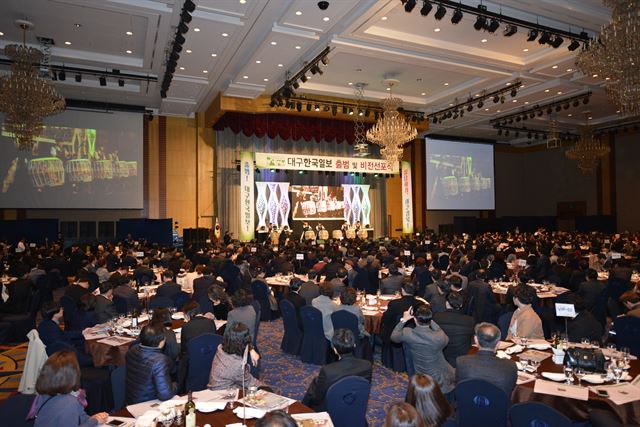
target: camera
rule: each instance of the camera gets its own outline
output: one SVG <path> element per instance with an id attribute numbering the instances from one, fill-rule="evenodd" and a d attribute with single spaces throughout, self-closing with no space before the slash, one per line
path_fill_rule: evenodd
<path id="1" fill-rule="evenodd" d="M 329 2 L 327 1 L 319 1 L 317 4 L 320 10 L 326 10 L 329 6 Z"/>

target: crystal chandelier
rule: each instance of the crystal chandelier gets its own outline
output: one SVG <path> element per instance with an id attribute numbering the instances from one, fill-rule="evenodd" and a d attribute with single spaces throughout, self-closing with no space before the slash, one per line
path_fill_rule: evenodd
<path id="1" fill-rule="evenodd" d="M 364 96 L 364 91 L 365 83 L 356 83 L 354 91 L 356 98 L 356 116 L 354 120 L 354 133 L 355 141 L 354 146 L 355 156 L 360 157 L 364 157 L 369 156 L 369 145 L 366 140 L 364 126 L 364 121 L 362 116 L 361 103 Z"/>
<path id="2" fill-rule="evenodd" d="M 389 87 L 390 92 L 389 97 L 382 102 L 383 113 L 378 121 L 366 134 L 367 140 L 380 146 L 382 155 L 389 164 L 397 163 L 402 156 L 403 150 L 402 146 L 406 143 L 416 138 L 417 130 L 409 123 L 397 109 L 403 104 L 401 98 L 394 98 L 392 92 L 393 86 L 399 82 L 393 79 L 389 79 L 384 81 Z"/>
<path id="3" fill-rule="evenodd" d="M 610 152 L 610 148 L 594 137 L 591 127 L 586 126 L 582 129 L 580 138 L 576 143 L 565 152 L 565 154 L 568 158 L 576 161 L 578 167 L 583 174 L 588 175 L 593 175 L 596 171 L 601 158 L 608 154 Z"/>
<path id="4" fill-rule="evenodd" d="M 0 111 L 5 114 L 4 129 L 13 135 L 16 145 L 22 150 L 32 148 L 34 139 L 41 133 L 43 117 L 61 112 L 65 107 L 65 99 L 59 95 L 50 82 L 38 76 L 38 69 L 33 65 L 41 62 L 43 54 L 40 50 L 26 46 L 26 31 L 33 25 L 26 21 L 17 21 L 18 25 L 23 29 L 23 45 L 15 44 L 5 46 L 4 51 L 5 55 L 12 59 L 11 72 L 10 76 L 0 77 Z"/>
<path id="5" fill-rule="evenodd" d="M 623 112 L 635 115 L 640 114 L 640 74 L 637 70 L 640 66 L 640 9 L 638 5 L 638 0 L 603 0 L 603 3 L 613 9 L 612 20 L 603 26 L 599 38 L 590 42 L 579 54 L 576 59 L 576 65 L 584 73 L 596 77 L 607 78 L 606 91 L 609 97 L 617 106 Z"/>

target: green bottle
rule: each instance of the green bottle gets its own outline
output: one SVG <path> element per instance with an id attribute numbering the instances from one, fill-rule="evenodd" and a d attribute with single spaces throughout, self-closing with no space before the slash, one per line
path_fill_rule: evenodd
<path id="1" fill-rule="evenodd" d="M 188 399 L 185 405 L 184 409 L 185 423 L 185 427 L 196 427 L 196 406 L 192 399 L 192 393 L 190 390 L 188 393 Z"/>

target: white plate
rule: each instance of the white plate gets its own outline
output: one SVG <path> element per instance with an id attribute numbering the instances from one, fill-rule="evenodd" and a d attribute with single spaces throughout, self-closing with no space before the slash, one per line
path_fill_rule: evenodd
<path id="1" fill-rule="evenodd" d="M 549 343 L 544 344 L 540 343 L 541 344 L 534 344 L 528 345 L 528 347 L 533 349 L 540 350 L 546 350 L 552 347 L 551 346 Z"/>
<path id="2" fill-rule="evenodd" d="M 382 300 L 392 300 L 396 298 L 396 296 L 394 295 L 380 295 L 380 297 L 378 297 Z"/>
<path id="3" fill-rule="evenodd" d="M 565 381 L 566 379 L 565 375 L 563 373 L 543 372 L 541 373 L 542 377 L 549 379 L 553 381 L 562 382 L 560 381 Z"/>
<path id="4" fill-rule="evenodd" d="M 222 410 L 226 407 L 226 402 L 196 402 L 196 409 L 200 412 L 206 413 L 210 413 L 218 410 Z"/>

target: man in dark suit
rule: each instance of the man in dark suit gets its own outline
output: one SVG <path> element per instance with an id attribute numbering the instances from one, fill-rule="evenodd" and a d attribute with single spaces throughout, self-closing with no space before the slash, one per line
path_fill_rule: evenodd
<path id="1" fill-rule="evenodd" d="M 172 300 L 182 291 L 181 286 L 174 282 L 174 275 L 173 271 L 169 270 L 165 270 L 162 274 L 163 279 L 163 283 L 158 287 L 156 292 L 156 296 L 161 297 L 166 297 Z"/>
<path id="2" fill-rule="evenodd" d="M 403 314 L 407 310 L 411 307 L 417 307 L 421 302 L 414 297 L 415 287 L 414 282 L 405 281 L 401 289 L 401 298 L 390 301 L 381 319 L 381 329 L 380 336 L 384 344 L 389 344 L 391 334 L 399 319 Z"/>
<path id="3" fill-rule="evenodd" d="M 96 298 L 96 303 L 95 310 L 99 323 L 104 323 L 111 319 L 115 318 L 118 314 L 115 306 L 112 300 L 113 296 L 113 286 L 110 282 L 106 281 L 100 285 L 100 294 Z"/>
<path id="4" fill-rule="evenodd" d="M 467 291 L 472 305 L 473 315 L 475 322 L 493 322 L 497 321 L 497 317 L 498 305 L 490 285 L 486 281 L 486 270 L 479 270 L 476 274 L 476 278 L 468 284 Z"/>
<path id="5" fill-rule="evenodd" d="M 190 340 L 204 334 L 209 333 L 216 334 L 216 329 L 214 321 L 206 317 L 201 314 L 199 303 L 191 300 L 186 303 L 182 308 L 185 322 L 181 329 L 181 350 L 184 355 L 187 351 L 187 346 Z"/>
<path id="6" fill-rule="evenodd" d="M 463 313 L 463 296 L 455 292 L 450 292 L 447 297 L 445 311 L 434 314 L 433 319 L 442 329 L 448 337 L 449 341 L 443 352 L 446 360 L 452 367 L 456 367 L 456 358 L 467 354 L 473 342 L 474 330 L 474 318 Z"/>
<path id="7" fill-rule="evenodd" d="M 433 275 L 435 282 L 426 286 L 424 297 L 430 305 L 434 314 L 445 311 L 446 309 L 446 299 L 447 295 L 450 290 L 450 285 L 443 276 L 441 272 L 437 270 L 434 270 Z"/>
<path id="8" fill-rule="evenodd" d="M 596 304 L 600 295 L 604 289 L 604 283 L 598 281 L 598 272 L 594 269 L 589 269 L 586 274 L 586 281 L 580 284 L 577 294 L 583 299 L 584 303 L 587 310 L 592 310 Z"/>
<path id="9" fill-rule="evenodd" d="M 196 300 L 207 297 L 209 288 L 215 283 L 215 279 L 212 274 L 212 269 L 209 267 L 205 267 L 203 270 L 203 276 L 197 278 L 193 280 L 193 299 Z"/>
<path id="10" fill-rule="evenodd" d="M 289 286 L 289 290 L 285 296 L 285 299 L 291 302 L 294 306 L 299 317 L 300 308 L 306 305 L 306 299 L 299 295 L 300 289 L 303 283 L 301 279 L 295 277 L 290 280 Z"/>
<path id="11" fill-rule="evenodd" d="M 309 269 L 308 276 L 308 281 L 302 284 L 299 291 L 299 295 L 305 299 L 306 305 L 311 305 L 313 299 L 319 296 L 319 287 L 316 282 L 317 275 L 315 271 Z"/>
<path id="12" fill-rule="evenodd" d="M 91 292 L 89 290 L 90 285 L 88 277 L 86 274 L 77 276 L 75 283 L 68 286 L 65 290 L 64 295 L 69 297 L 73 299 L 76 304 L 79 302 L 81 297 Z"/>
<path id="13" fill-rule="evenodd" d="M 28 309 L 29 298 L 31 290 L 31 285 L 28 277 L 29 269 L 25 266 L 21 266 L 15 270 L 19 278 L 16 280 L 5 285 L 0 285 L 0 292 L 3 286 L 6 288 L 9 296 L 6 302 L 0 303 L 0 313 L 11 314 L 20 314 L 25 313 Z"/>
<path id="14" fill-rule="evenodd" d="M 568 320 L 568 334 L 570 342 L 581 342 L 582 338 L 587 338 L 591 341 L 601 341 L 603 336 L 603 327 L 593 315 L 586 309 L 584 301 L 579 295 L 574 294 L 570 294 L 565 301 L 569 304 L 573 304 L 577 315 L 573 318 Z"/>
<path id="15" fill-rule="evenodd" d="M 399 271 L 398 266 L 394 263 L 390 264 L 388 269 L 389 275 L 381 281 L 381 292 L 384 294 L 394 294 L 400 290 L 402 286 L 404 279 L 403 274 Z"/>
<path id="16" fill-rule="evenodd" d="M 136 267 L 133 273 L 133 279 L 138 283 L 144 285 L 148 285 L 153 283 L 155 279 L 155 274 L 148 264 L 149 260 L 145 258 L 145 261 L 140 265 Z"/>
<path id="17" fill-rule="evenodd" d="M 504 391 L 509 400 L 517 381 L 517 368 L 515 363 L 511 360 L 501 359 L 496 356 L 496 349 L 501 337 L 501 333 L 497 326 L 490 323 L 481 323 L 475 326 L 475 342 L 478 346 L 478 350 L 476 354 L 462 356 L 457 359 L 456 376 L 456 383 L 469 379 L 477 379 L 484 380 L 495 385 Z"/>
<path id="18" fill-rule="evenodd" d="M 334 383 L 347 376 L 361 376 L 371 383 L 372 369 L 372 365 L 369 361 L 357 358 L 353 355 L 356 345 L 356 340 L 351 330 L 345 329 L 339 329 L 335 331 L 332 341 L 333 348 L 339 359 L 338 361 L 326 365 L 322 367 L 317 377 L 313 379 L 303 398 L 302 403 L 310 407 L 318 412 L 327 410 L 326 394 L 328 390 Z"/>

